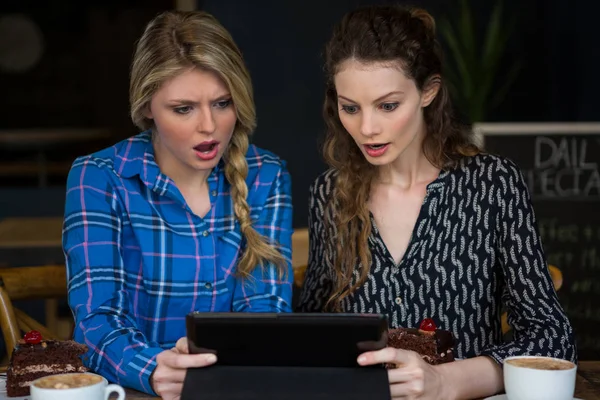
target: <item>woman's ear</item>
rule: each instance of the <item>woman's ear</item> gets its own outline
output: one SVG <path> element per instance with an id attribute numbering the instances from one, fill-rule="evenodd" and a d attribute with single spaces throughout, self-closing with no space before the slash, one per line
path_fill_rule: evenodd
<path id="1" fill-rule="evenodd" d="M 153 119 L 153 115 L 151 109 L 150 104 L 147 104 L 144 108 L 143 112 L 143 116 L 148 119 Z"/>
<path id="2" fill-rule="evenodd" d="M 437 95 L 439 91 L 441 84 L 441 76 L 436 74 L 430 77 L 427 81 L 424 87 L 422 94 L 422 107 L 426 107 L 431 104 Z"/>

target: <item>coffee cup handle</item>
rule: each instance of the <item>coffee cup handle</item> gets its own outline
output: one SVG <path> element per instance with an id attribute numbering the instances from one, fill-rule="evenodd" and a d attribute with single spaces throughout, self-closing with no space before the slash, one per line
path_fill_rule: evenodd
<path id="1" fill-rule="evenodd" d="M 125 393 L 124 389 L 120 386 L 115 384 L 110 384 L 105 387 L 105 400 L 108 400 L 111 394 L 115 392 L 119 395 L 117 400 L 125 400 Z"/>

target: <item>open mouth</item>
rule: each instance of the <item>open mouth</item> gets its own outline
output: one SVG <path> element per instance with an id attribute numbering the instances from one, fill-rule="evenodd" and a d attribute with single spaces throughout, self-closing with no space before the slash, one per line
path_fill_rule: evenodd
<path id="1" fill-rule="evenodd" d="M 205 142 L 194 147 L 194 151 L 195 150 L 202 153 L 207 153 L 207 154 L 213 151 L 214 149 L 218 144 L 218 142 Z"/>
<path id="2" fill-rule="evenodd" d="M 365 146 L 374 150 L 382 149 L 384 147 L 389 143 L 384 143 L 386 144 L 379 144 L 367 145 Z"/>
<path id="3" fill-rule="evenodd" d="M 390 143 L 379 143 L 375 144 L 365 144 L 364 147 L 365 151 L 369 156 L 373 157 L 377 157 L 381 156 L 386 153 L 386 152 L 390 145 Z"/>

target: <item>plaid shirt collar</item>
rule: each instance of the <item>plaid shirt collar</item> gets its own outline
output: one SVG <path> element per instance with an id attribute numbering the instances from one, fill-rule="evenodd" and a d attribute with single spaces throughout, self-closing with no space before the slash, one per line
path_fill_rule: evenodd
<path id="1" fill-rule="evenodd" d="M 134 179 L 137 175 L 144 185 L 157 194 L 169 197 L 182 203 L 186 202 L 181 193 L 176 187 L 173 180 L 161 172 L 155 158 L 154 148 L 152 142 L 152 132 L 148 130 L 130 138 L 115 148 L 114 168 L 117 175 L 124 179 Z M 230 193 L 230 185 L 224 174 L 224 162 L 222 158 L 213 169 L 208 178 L 209 190 L 216 193 Z M 228 224 L 221 222 L 221 232 L 232 232 L 239 223 L 236 218 L 232 218 Z M 226 207 L 233 211 L 233 206 L 231 196 L 218 196 L 217 201 L 231 203 L 226 205 L 220 203 L 219 208 Z M 248 177 L 252 179 L 257 175 L 258 168 L 249 167 Z"/>
<path id="2" fill-rule="evenodd" d="M 156 162 L 154 148 L 152 142 L 152 131 L 148 130 L 130 138 L 125 143 L 123 146 L 115 146 L 115 170 L 120 177 L 128 179 L 138 175 L 143 183 L 149 188 L 154 191 L 161 194 L 165 194 L 169 187 L 173 182 L 169 177 L 161 173 L 159 166 Z M 212 171 L 209 180 L 217 178 L 224 168 L 224 162 L 222 158 L 217 165 Z"/>

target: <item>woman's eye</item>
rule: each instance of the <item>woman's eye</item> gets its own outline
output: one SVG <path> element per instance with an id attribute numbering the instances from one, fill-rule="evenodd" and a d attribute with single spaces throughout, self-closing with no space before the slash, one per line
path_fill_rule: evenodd
<path id="1" fill-rule="evenodd" d="M 344 105 L 341 107 L 343 111 L 349 114 L 354 114 L 358 111 L 358 107 L 356 106 L 352 106 Z"/>
<path id="2" fill-rule="evenodd" d="M 220 101 L 214 104 L 218 108 L 227 108 L 232 102 L 232 100 L 230 99 L 226 100 Z"/>
<path id="3" fill-rule="evenodd" d="M 190 107 L 192 106 L 180 106 L 182 107 L 178 107 L 174 108 L 174 112 L 180 114 L 186 114 L 190 112 L 192 108 Z"/>
<path id="4" fill-rule="evenodd" d="M 399 103 L 383 103 L 381 106 L 381 108 L 385 111 L 390 112 L 395 110 L 399 105 Z"/>

